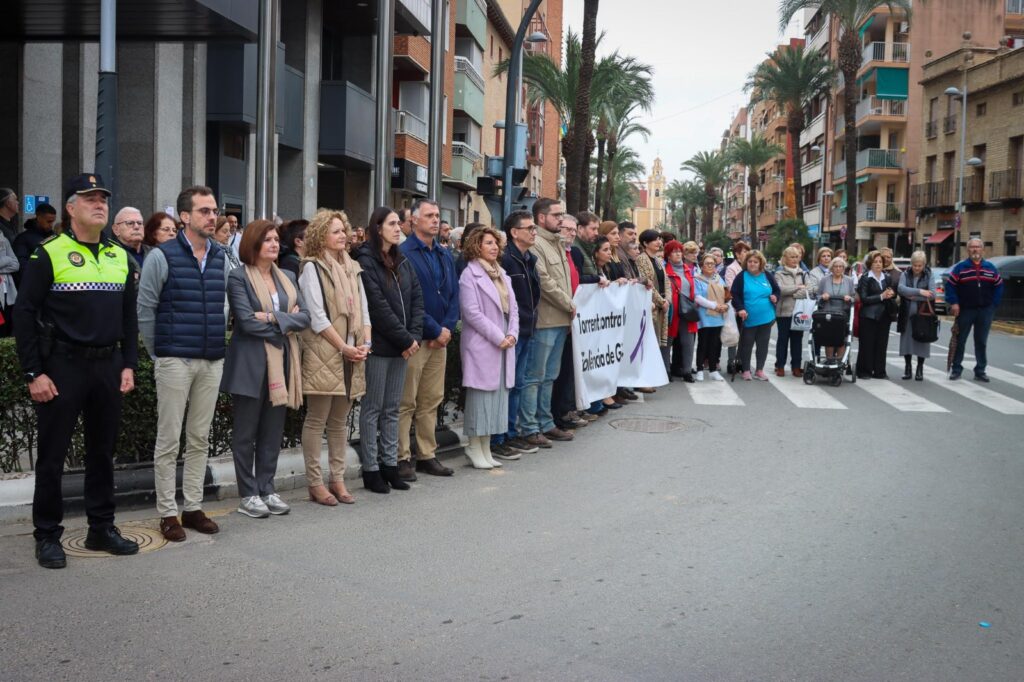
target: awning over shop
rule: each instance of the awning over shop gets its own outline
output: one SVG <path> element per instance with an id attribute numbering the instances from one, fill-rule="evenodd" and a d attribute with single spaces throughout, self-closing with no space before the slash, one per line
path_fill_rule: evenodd
<path id="1" fill-rule="evenodd" d="M 878 67 L 876 71 L 877 82 L 876 83 L 876 97 L 885 100 L 906 100 L 908 97 L 908 70 L 900 68 Z"/>
<path id="2" fill-rule="evenodd" d="M 924 241 L 924 244 L 929 245 L 941 244 L 942 243 L 954 234 L 954 230 L 938 230 Z"/>

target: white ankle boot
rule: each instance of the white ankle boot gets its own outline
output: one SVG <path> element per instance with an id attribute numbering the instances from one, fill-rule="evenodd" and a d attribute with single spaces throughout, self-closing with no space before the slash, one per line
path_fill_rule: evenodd
<path id="1" fill-rule="evenodd" d="M 492 468 L 499 468 L 504 465 L 500 462 L 495 460 L 492 454 L 490 442 L 491 442 L 490 436 L 481 437 L 482 444 L 482 448 L 486 461 L 490 464 Z"/>
<path id="2" fill-rule="evenodd" d="M 482 441 L 487 440 L 489 450 L 489 437 L 469 437 L 468 444 L 464 450 L 466 456 L 470 461 L 473 467 L 479 469 L 492 469 L 493 467 L 488 461 L 484 453 L 482 446 Z"/>

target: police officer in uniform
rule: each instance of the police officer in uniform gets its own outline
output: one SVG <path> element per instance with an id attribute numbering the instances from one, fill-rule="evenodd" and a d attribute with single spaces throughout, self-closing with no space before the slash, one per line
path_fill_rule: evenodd
<path id="1" fill-rule="evenodd" d="M 65 460 L 79 414 L 83 415 L 86 454 L 84 491 L 89 528 L 85 543 L 86 548 L 123 556 L 138 553 L 138 544 L 122 537 L 114 522 L 113 454 L 120 421 L 122 396 L 134 389 L 134 371 L 137 365 L 137 323 L 135 283 L 126 251 L 102 234 L 109 218 L 108 192 L 98 174 L 83 174 L 69 179 L 64 193 L 70 229 L 43 242 L 32 255 L 25 270 L 15 310 L 17 349 L 32 400 L 37 404 L 38 438 L 33 517 L 37 561 L 45 568 L 63 568 L 67 561 L 61 543 L 63 510 L 61 484 Z"/>

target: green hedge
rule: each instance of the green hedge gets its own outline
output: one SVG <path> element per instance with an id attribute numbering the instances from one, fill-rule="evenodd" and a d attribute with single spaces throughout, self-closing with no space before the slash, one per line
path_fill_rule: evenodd
<path id="1" fill-rule="evenodd" d="M 0 343 L 0 472 L 18 472 L 34 468 L 36 444 L 36 423 L 35 414 L 17 357 L 13 338 L 1 338 Z M 128 465 L 151 461 L 156 435 L 156 395 L 152 360 L 142 351 L 135 379 L 136 387 L 123 401 L 122 418 L 114 465 Z M 462 405 L 461 372 L 457 331 L 448 348 L 448 361 L 445 382 L 445 398 L 438 412 L 438 425 L 452 422 Z M 211 429 L 210 457 L 229 455 L 231 446 L 232 408 L 230 395 L 221 393 L 219 397 Z M 300 444 L 304 409 L 288 411 L 282 447 L 293 447 Z M 80 422 L 73 439 L 66 467 L 79 468 L 83 465 L 84 444 Z M 350 415 L 350 434 L 354 431 L 357 412 L 355 408 Z"/>

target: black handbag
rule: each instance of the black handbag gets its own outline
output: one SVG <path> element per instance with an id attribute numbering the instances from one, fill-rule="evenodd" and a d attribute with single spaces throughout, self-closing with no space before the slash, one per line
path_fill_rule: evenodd
<path id="1" fill-rule="evenodd" d="M 923 343 L 931 343 L 937 341 L 939 337 L 939 332 L 940 322 L 934 311 L 933 307 L 930 301 L 925 301 L 920 304 L 917 312 L 911 319 L 911 331 L 912 337 L 915 341 Z"/>
<path id="2" fill-rule="evenodd" d="M 699 321 L 699 310 L 695 302 L 681 293 L 679 294 L 679 313 L 680 319 L 690 322 L 695 322 Z"/>

